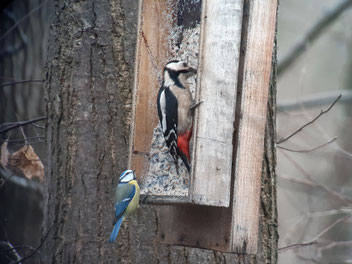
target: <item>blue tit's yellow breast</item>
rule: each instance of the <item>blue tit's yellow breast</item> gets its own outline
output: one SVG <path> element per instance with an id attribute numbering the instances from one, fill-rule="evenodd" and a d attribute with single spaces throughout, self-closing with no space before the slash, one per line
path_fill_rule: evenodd
<path id="1" fill-rule="evenodd" d="M 136 180 L 133 180 L 128 183 L 129 184 L 134 185 L 136 189 L 135 195 L 134 196 L 126 209 L 125 213 L 124 214 L 125 216 L 129 216 L 131 214 L 137 209 L 139 205 L 140 189 L 138 184 Z"/>

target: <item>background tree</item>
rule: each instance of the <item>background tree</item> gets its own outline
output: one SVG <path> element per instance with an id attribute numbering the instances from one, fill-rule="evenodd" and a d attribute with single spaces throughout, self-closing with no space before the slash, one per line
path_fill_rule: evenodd
<path id="1" fill-rule="evenodd" d="M 107 244 L 107 240 L 112 228 L 113 211 L 111 198 L 120 172 L 126 168 L 131 107 L 131 93 L 137 17 L 137 3 L 128 1 L 87 1 L 77 2 L 65 0 L 59 0 L 52 3 L 53 18 L 51 24 L 45 90 L 47 117 L 47 159 L 45 186 L 45 198 L 43 235 L 50 231 L 43 245 L 42 258 L 43 263 L 174 263 L 223 263 L 231 261 L 239 263 L 275 263 L 277 256 L 277 213 L 276 209 L 274 136 L 275 132 L 275 71 L 273 71 L 266 135 L 265 157 L 263 163 L 259 250 L 257 255 L 248 255 L 225 254 L 214 251 L 158 244 L 156 239 L 158 216 L 158 207 L 142 205 L 137 214 L 124 224 L 116 245 Z"/>

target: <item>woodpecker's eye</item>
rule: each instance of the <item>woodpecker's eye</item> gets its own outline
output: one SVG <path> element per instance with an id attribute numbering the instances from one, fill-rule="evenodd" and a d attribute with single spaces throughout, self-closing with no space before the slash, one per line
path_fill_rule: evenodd
<path id="1" fill-rule="evenodd" d="M 187 64 L 185 63 L 183 63 L 183 67 L 187 67 Z"/>

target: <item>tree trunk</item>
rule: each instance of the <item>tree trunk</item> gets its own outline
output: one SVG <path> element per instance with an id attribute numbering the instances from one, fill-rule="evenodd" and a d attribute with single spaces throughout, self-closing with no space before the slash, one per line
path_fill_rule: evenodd
<path id="1" fill-rule="evenodd" d="M 143 205 L 139 208 L 138 212 L 122 225 L 117 244 L 108 244 L 107 241 L 112 229 L 113 211 L 112 198 L 119 174 L 126 168 L 131 107 L 131 93 L 137 17 L 137 5 L 135 0 L 132 4 L 127 0 L 110 0 L 77 2 L 64 0 L 55 1 L 48 55 L 46 90 L 47 116 L 47 156 L 43 236 L 50 231 L 43 245 L 42 263 L 275 263 L 277 259 L 277 225 L 275 164 L 276 160 L 274 144 L 275 136 L 275 96 L 276 92 L 275 71 L 273 71 L 270 91 L 262 185 L 259 250 L 257 255 L 226 254 L 208 250 L 158 244 L 157 240 L 158 214 L 158 207 Z M 273 66 L 274 70 L 276 63 L 276 55 L 274 53 Z"/>

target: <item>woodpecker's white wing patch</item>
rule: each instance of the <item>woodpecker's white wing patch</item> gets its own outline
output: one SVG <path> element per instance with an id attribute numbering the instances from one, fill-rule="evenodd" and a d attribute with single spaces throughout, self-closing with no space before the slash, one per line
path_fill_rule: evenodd
<path id="1" fill-rule="evenodd" d="M 166 116 L 166 104 L 165 91 L 166 90 L 162 91 L 160 98 L 160 105 L 162 117 L 161 124 L 163 132 L 164 134 L 165 132 L 167 127 Z"/>

